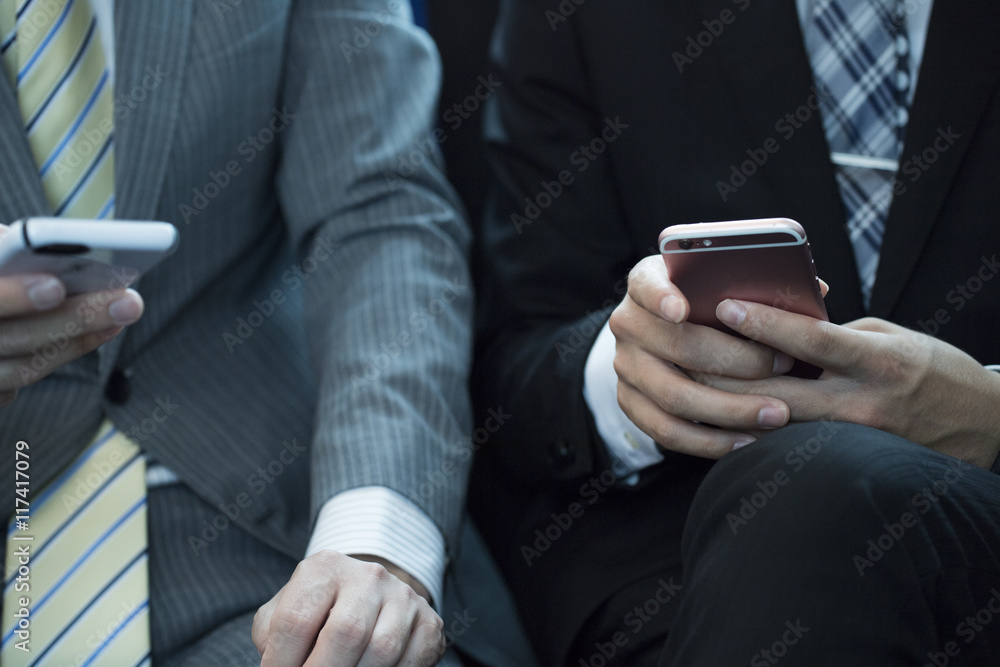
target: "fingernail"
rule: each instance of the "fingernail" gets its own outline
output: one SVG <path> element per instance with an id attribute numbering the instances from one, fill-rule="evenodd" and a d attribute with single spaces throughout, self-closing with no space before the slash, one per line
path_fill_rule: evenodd
<path id="1" fill-rule="evenodd" d="M 748 436 L 738 440 L 733 444 L 732 450 L 734 451 L 742 448 L 756 441 L 753 437 Z"/>
<path id="2" fill-rule="evenodd" d="M 59 305 L 65 297 L 65 289 L 60 281 L 50 276 L 31 278 L 26 281 L 26 285 L 28 288 L 28 297 L 36 308 L 40 310 L 49 310 Z"/>
<path id="3" fill-rule="evenodd" d="M 682 322 L 685 314 L 685 309 L 684 302 L 679 298 L 672 295 L 668 295 L 662 299 L 660 305 L 662 315 L 671 322 L 678 324 Z"/>
<path id="4" fill-rule="evenodd" d="M 746 316 L 747 310 L 742 304 L 731 299 L 727 299 L 719 304 L 717 308 L 716 314 L 720 321 L 727 325 L 735 328 L 740 326 L 743 322 Z"/>
<path id="5" fill-rule="evenodd" d="M 763 428 L 771 429 L 781 427 L 787 422 L 788 417 L 785 408 L 771 405 L 763 407 L 758 414 L 757 420 L 759 425 Z"/>
<path id="6" fill-rule="evenodd" d="M 794 359 L 788 354 L 781 352 L 776 352 L 773 363 L 772 374 L 777 375 L 782 375 L 788 372 L 792 367 L 794 363 Z"/>
<path id="7" fill-rule="evenodd" d="M 126 293 L 126 295 L 116 300 L 109 305 L 108 309 L 108 313 L 112 320 L 117 324 L 123 326 L 131 324 L 138 320 L 142 313 L 142 304 L 138 296 L 133 293 Z"/>

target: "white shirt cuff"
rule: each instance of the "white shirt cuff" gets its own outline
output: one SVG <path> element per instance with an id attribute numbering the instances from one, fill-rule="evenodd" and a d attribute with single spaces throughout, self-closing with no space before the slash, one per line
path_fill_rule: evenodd
<path id="1" fill-rule="evenodd" d="M 1000 364 L 992 364 L 990 365 L 986 365 L 985 368 L 992 371 L 996 372 L 1000 372 Z"/>
<path id="2" fill-rule="evenodd" d="M 436 608 L 440 611 L 444 573 L 446 562 L 444 538 L 432 520 L 414 503 L 397 492 L 386 487 L 371 486 L 352 489 L 338 494 L 326 502 L 320 510 L 306 553 L 307 557 L 327 548 L 348 555 L 370 554 L 390 561 L 417 579 L 428 591 Z"/>
<path id="3" fill-rule="evenodd" d="M 589 353 L 584 370 L 584 398 L 595 420 L 598 432 L 604 441 L 611 457 L 622 462 L 628 473 L 634 473 L 661 462 L 664 458 L 654 441 L 631 422 L 620 407 L 617 400 L 617 376 L 614 369 L 615 339 L 608 323 L 605 323 Z M 625 481 L 634 483 L 634 478 Z"/>

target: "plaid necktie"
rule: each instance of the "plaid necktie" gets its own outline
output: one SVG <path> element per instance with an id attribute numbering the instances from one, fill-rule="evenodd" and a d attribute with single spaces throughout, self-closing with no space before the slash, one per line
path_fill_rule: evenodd
<path id="1" fill-rule="evenodd" d="M 56 215 L 77 218 L 111 218 L 114 214 L 113 107 L 111 82 L 95 19 L 87 0 L 0 0 L 0 50 L 5 67 L 14 83 L 27 135 L 48 200 Z"/>
<path id="2" fill-rule="evenodd" d="M 902 0 L 816 0 L 804 32 L 815 80 L 827 94 L 822 97 L 822 117 L 840 192 L 848 214 L 847 229 L 853 245 L 866 310 L 869 305 L 878 265 L 881 245 L 892 197 L 892 184 L 897 171 L 908 114 L 909 70 L 909 45 L 905 28 L 905 15 Z"/>

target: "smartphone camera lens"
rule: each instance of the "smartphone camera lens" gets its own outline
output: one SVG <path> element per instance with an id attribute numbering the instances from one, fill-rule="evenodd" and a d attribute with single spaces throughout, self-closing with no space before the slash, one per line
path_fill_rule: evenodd
<path id="1" fill-rule="evenodd" d="M 693 241 L 685 239 L 679 241 L 678 244 L 679 248 L 683 250 L 690 250 L 693 246 Z"/>

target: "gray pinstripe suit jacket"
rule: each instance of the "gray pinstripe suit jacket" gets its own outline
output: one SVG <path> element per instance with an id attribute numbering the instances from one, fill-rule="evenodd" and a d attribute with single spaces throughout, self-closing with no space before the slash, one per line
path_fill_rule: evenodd
<path id="1" fill-rule="evenodd" d="M 428 36 L 406 26 L 406 3 L 369 0 L 118 0 L 116 10 L 116 185 L 118 218 L 170 220 L 181 232 L 180 250 L 140 282 L 147 309 L 142 320 L 113 342 L 24 391 L 13 406 L 0 413 L 0 480 L 0 508 L 13 508 L 12 443 L 22 438 L 30 443 L 32 483 L 36 490 L 78 453 L 105 414 L 207 501 L 218 506 L 246 493 L 253 499 L 238 521 L 255 535 L 291 557 L 302 557 L 313 519 L 321 504 L 340 491 L 364 485 L 386 486 L 417 502 L 454 546 L 464 500 L 471 421 L 467 392 L 472 294 L 465 256 L 470 237 L 436 157 L 423 156 L 441 70 Z M 0 222 L 48 212 L 9 80 L 0 78 Z M 131 396 L 122 404 L 107 400 L 104 385 L 117 369 L 130 375 Z M 387 179 L 412 152 L 419 167 L 406 179 Z M 444 478 L 427 493 L 419 485 Z M 304 444 L 309 455 L 292 456 Z"/>

